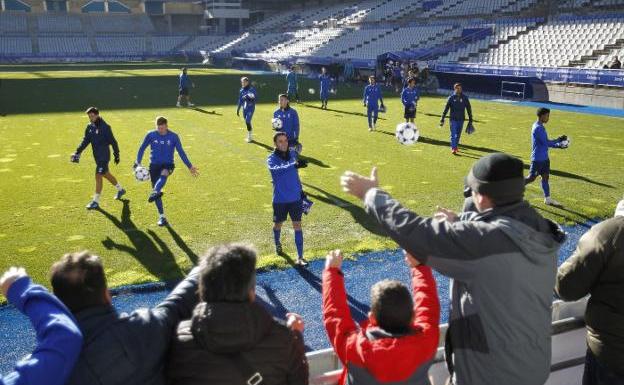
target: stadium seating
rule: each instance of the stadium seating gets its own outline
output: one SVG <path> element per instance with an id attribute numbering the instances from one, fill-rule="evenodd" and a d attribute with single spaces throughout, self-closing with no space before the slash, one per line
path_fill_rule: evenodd
<path id="1" fill-rule="evenodd" d="M 154 28 L 149 18 L 145 15 L 123 15 L 116 14 L 114 15 L 99 14 L 95 15 L 90 15 L 89 20 L 93 30 L 96 34 L 111 33 L 129 33 L 133 32 L 146 33 L 154 31 Z"/>
<path id="2" fill-rule="evenodd" d="M 37 24 L 39 32 L 83 32 L 83 27 L 79 17 L 75 15 L 48 13 L 37 15 Z"/>
<path id="3" fill-rule="evenodd" d="M 164 54 L 169 53 L 186 40 L 188 40 L 188 36 L 155 36 L 151 38 L 152 42 L 152 50 L 154 54 Z"/>
<path id="4" fill-rule="evenodd" d="M 23 13 L 13 12 L 4 12 L 0 14 L 0 33 L 25 32 L 27 31 L 27 21 L 26 17 Z"/>
<path id="5" fill-rule="evenodd" d="M 146 52 L 146 42 L 144 37 L 117 37 L 113 36 L 101 37 L 97 36 L 95 40 L 98 52 L 107 54 L 124 55 L 140 54 Z"/>
<path id="6" fill-rule="evenodd" d="M 32 43 L 30 37 L 2 37 L 0 40 L 0 54 L 4 55 L 11 56 L 22 54 L 32 54 Z"/>
<path id="7" fill-rule="evenodd" d="M 38 42 L 39 48 L 39 52 L 43 54 L 53 54 L 56 56 L 62 56 L 66 54 L 74 55 L 75 54 L 91 53 L 91 49 L 88 38 L 84 37 L 65 36 L 61 37 L 53 37 L 39 37 Z"/>

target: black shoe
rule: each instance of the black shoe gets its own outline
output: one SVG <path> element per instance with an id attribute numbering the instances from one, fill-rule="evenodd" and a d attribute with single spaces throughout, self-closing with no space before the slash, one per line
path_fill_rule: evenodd
<path id="1" fill-rule="evenodd" d="M 277 256 L 278 255 L 282 255 L 283 253 L 282 245 L 280 244 L 276 244 L 275 248 Z"/>
<path id="2" fill-rule="evenodd" d="M 159 191 L 154 191 L 149 195 L 148 200 L 149 203 L 153 202 L 157 199 L 163 196 L 163 192 Z"/>
<path id="3" fill-rule="evenodd" d="M 296 262 L 297 265 L 303 267 L 307 267 L 309 263 L 308 262 L 305 258 L 301 257 L 302 258 L 298 258 Z"/>

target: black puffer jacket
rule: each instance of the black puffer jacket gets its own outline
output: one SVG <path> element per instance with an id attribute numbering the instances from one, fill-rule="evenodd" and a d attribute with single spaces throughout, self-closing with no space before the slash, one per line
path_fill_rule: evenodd
<path id="1" fill-rule="evenodd" d="M 273 319 L 266 309 L 255 303 L 199 303 L 195 309 L 192 319 L 181 323 L 178 328 L 176 337 L 172 344 L 167 371 L 170 385 L 181 385 L 207 384 L 216 385 L 246 385 L 251 373 L 259 372 L 263 379 L 261 385 L 308 384 L 308 365 L 305 355 L 302 334 L 293 332 L 281 323 Z"/>

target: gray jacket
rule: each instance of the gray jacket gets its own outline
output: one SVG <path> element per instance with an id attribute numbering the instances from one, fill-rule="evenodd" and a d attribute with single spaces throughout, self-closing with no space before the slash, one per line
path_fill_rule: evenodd
<path id="1" fill-rule="evenodd" d="M 565 236 L 557 225 L 543 218 L 526 201 L 485 211 L 464 213 L 458 222 L 452 223 L 419 216 L 405 208 L 385 192 L 373 188 L 365 197 L 366 210 L 401 247 L 432 268 L 451 278 L 451 308 L 447 341 L 447 354 L 453 357 L 452 363 L 447 357 L 457 385 L 539 385 L 545 382 L 550 372 L 551 350 L 551 307 L 556 270 L 556 256 Z"/>

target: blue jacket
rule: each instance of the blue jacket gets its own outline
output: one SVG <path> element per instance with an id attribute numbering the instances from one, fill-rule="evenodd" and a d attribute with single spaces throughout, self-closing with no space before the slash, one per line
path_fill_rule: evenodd
<path id="1" fill-rule="evenodd" d="M 327 74 L 323 75 L 322 73 L 320 76 L 319 74 L 320 87 L 320 91 L 318 91 L 322 94 L 326 94 L 330 91 L 331 77 Z"/>
<path id="2" fill-rule="evenodd" d="M 29 318 L 36 332 L 37 340 L 37 346 L 30 356 L 18 362 L 13 372 L 0 379 L 0 385 L 64 385 L 72 371 L 80 353 L 83 341 L 81 333 L 71 313 L 60 301 L 41 286 L 33 284 L 29 277 L 22 277 L 14 282 L 7 293 L 8 301 Z"/>
<path id="3" fill-rule="evenodd" d="M 295 72 L 291 71 L 289 71 L 286 76 L 288 87 L 289 90 L 296 90 L 297 88 L 297 76 Z"/>
<path id="4" fill-rule="evenodd" d="M 82 310 L 75 314 L 79 326 L 84 336 L 84 343 L 82 351 L 71 376 L 65 385 L 84 385 L 88 384 L 109 385 L 163 385 L 167 384 L 164 372 L 167 353 L 179 322 L 191 318 L 193 310 L 199 301 L 197 293 L 199 268 L 194 268 L 184 280 L 159 304 L 153 308 L 138 309 L 129 314 L 125 313 L 118 314 L 112 306 L 96 306 Z"/>
<path id="5" fill-rule="evenodd" d="M 532 131 L 532 146 L 531 161 L 544 161 L 549 159 L 548 150 L 550 147 L 555 148 L 559 147 L 560 141 L 558 140 L 549 140 L 546 130 L 542 123 L 537 121 L 533 124 Z"/>
<path id="6" fill-rule="evenodd" d="M 297 153 L 294 151 L 289 151 L 285 158 L 280 155 L 277 150 L 270 154 L 267 160 L 268 167 L 272 178 L 273 188 L 273 203 L 289 203 L 301 200 L 302 186 L 299 177 L 297 167 Z"/>
<path id="7" fill-rule="evenodd" d="M 89 123 L 86 128 L 84 136 L 82 141 L 76 150 L 76 154 L 80 154 L 90 143 L 92 147 L 94 159 L 98 161 L 106 162 L 110 160 L 110 150 L 109 146 L 113 146 L 113 152 L 115 157 L 119 157 L 119 147 L 110 127 L 102 118 L 98 118 L 95 123 Z"/>
<path id="8" fill-rule="evenodd" d="M 472 112 L 470 102 L 468 97 L 464 94 L 458 95 L 454 93 L 449 96 L 444 111 L 442 115 L 442 121 L 445 117 L 450 108 L 450 120 L 459 121 L 465 121 L 465 112 L 467 112 L 470 120 L 472 120 Z"/>
<path id="9" fill-rule="evenodd" d="M 192 83 L 188 75 L 183 73 L 179 75 L 179 89 L 181 90 L 190 88 L 192 85 Z"/>
<path id="10" fill-rule="evenodd" d="M 377 84 L 372 85 L 370 84 L 365 87 L 364 92 L 363 101 L 366 105 L 370 107 L 377 108 L 380 101 L 383 106 L 383 101 L 381 87 Z"/>
<path id="11" fill-rule="evenodd" d="M 283 110 L 279 108 L 275 111 L 273 117 L 281 119 L 282 123 L 282 127 L 281 131 L 285 132 L 288 138 L 289 144 L 298 142 L 299 135 L 300 131 L 300 126 L 298 114 L 296 110 L 290 107 Z"/>
<path id="12" fill-rule="evenodd" d="M 420 91 L 418 87 L 414 87 L 412 90 L 408 87 L 407 87 L 405 88 L 404 88 L 401 94 L 401 98 L 402 102 L 405 107 L 414 106 L 415 106 L 419 99 Z"/>
<path id="13" fill-rule="evenodd" d="M 258 95 L 255 88 L 252 86 L 247 86 L 249 87 L 244 87 L 240 89 L 239 94 L 237 109 L 238 112 L 242 106 L 244 110 L 255 107 L 255 105 Z M 253 94 L 254 96 L 252 99 L 248 94 Z"/>
<path id="14" fill-rule="evenodd" d="M 179 137 L 177 134 L 170 130 L 164 135 L 159 134 L 158 130 L 151 130 L 145 137 L 138 151 L 136 163 L 141 164 L 145 149 L 149 146 L 151 147 L 150 161 L 151 164 L 174 164 L 174 153 L 176 149 L 184 164 L 189 168 L 193 167 L 183 148 Z"/>

